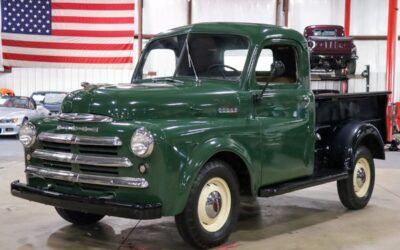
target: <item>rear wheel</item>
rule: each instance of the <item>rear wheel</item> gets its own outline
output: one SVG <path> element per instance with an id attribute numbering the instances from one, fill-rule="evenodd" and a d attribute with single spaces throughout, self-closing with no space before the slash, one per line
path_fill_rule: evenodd
<path id="1" fill-rule="evenodd" d="M 372 155 L 368 148 L 361 146 L 356 150 L 354 163 L 350 175 L 347 179 L 341 180 L 337 182 L 337 186 L 339 197 L 343 205 L 349 209 L 355 210 L 360 209 L 366 206 L 371 198 L 374 186 L 375 174 L 374 164 L 373 160 Z"/>
<path id="2" fill-rule="evenodd" d="M 239 193 L 238 182 L 235 174 L 226 163 L 218 160 L 214 160 L 207 163 L 201 171 L 195 182 L 189 195 L 187 204 L 183 212 L 175 217 L 176 224 L 179 232 L 183 239 L 190 244 L 198 248 L 210 248 L 221 244 L 225 242 L 234 228 L 238 217 L 239 207 Z"/>
<path id="3" fill-rule="evenodd" d="M 89 213 L 85 213 L 71 210 L 59 208 L 55 208 L 58 214 L 65 220 L 73 224 L 78 225 L 88 225 L 93 224 L 101 220 L 104 216 L 104 215 L 93 214 Z"/>

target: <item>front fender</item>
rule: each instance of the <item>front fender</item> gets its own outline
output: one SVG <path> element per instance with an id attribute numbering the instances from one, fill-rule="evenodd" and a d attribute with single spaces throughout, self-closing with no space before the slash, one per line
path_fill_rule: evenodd
<path id="1" fill-rule="evenodd" d="M 250 176 L 251 188 L 252 194 L 256 193 L 259 180 L 257 178 L 257 174 L 262 170 L 256 168 L 247 150 L 241 144 L 230 138 L 227 137 L 223 138 L 214 138 L 199 144 L 194 148 L 187 164 L 181 171 L 179 180 L 179 190 L 182 198 L 176 200 L 181 202 L 176 204 L 175 211 L 182 211 L 184 208 L 192 186 L 203 166 L 216 154 L 222 152 L 227 152 L 234 153 L 242 159 L 246 166 Z"/>

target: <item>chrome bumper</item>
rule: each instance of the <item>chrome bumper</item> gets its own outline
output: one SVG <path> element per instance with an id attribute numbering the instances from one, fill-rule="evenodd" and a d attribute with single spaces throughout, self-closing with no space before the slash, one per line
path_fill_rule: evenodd
<path id="1" fill-rule="evenodd" d="M 56 151 L 38 149 L 32 153 L 32 157 L 44 160 L 61 162 L 73 164 L 81 164 L 97 166 L 106 167 L 131 167 L 133 164 L 128 158 L 124 157 L 108 157 L 85 155 L 76 154 Z"/>
<path id="2" fill-rule="evenodd" d="M 146 179 L 142 178 L 120 177 L 114 177 L 94 175 L 76 173 L 70 171 L 56 170 L 45 168 L 30 165 L 26 168 L 25 172 L 30 175 L 35 177 L 52 179 L 65 181 L 77 183 L 81 183 L 98 185 L 111 186 L 124 187 L 139 188 L 143 189 L 148 187 L 149 185 Z"/>

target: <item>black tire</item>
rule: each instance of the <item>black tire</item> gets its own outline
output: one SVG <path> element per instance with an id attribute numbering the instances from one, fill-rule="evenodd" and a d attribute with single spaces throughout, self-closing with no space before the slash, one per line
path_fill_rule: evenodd
<path id="1" fill-rule="evenodd" d="M 226 241 L 235 227 L 238 218 L 239 210 L 239 188 L 237 178 L 235 174 L 226 162 L 218 160 L 214 160 L 207 163 L 200 172 L 190 192 L 188 200 L 185 209 L 179 215 L 175 216 L 175 220 L 179 233 L 186 242 L 197 248 L 204 249 L 220 245 Z M 204 201 L 209 201 L 210 196 L 214 194 L 213 188 L 220 188 L 216 199 L 213 195 L 213 203 L 208 205 L 211 211 L 206 209 L 208 204 L 204 202 L 204 209 L 201 216 L 198 211 L 202 211 L 199 200 Z M 215 220 L 209 224 L 204 223 L 204 220 Z M 229 204 L 229 199 L 228 194 L 230 194 L 230 207 Z M 207 195 L 207 199 L 205 200 L 205 195 Z"/>
<path id="2" fill-rule="evenodd" d="M 361 146 L 356 149 L 354 160 L 354 163 L 350 172 L 349 178 L 343 180 L 337 181 L 337 188 L 340 200 L 344 206 L 351 210 L 355 210 L 363 208 L 367 205 L 372 195 L 374 186 L 375 176 L 375 170 L 373 158 L 371 153 L 369 149 L 363 146 Z"/>
<path id="3" fill-rule="evenodd" d="M 55 208 L 58 214 L 65 220 L 75 225 L 89 225 L 94 224 L 99 221 L 105 216 L 103 215 L 96 214 L 86 213 L 65 209 L 59 208 Z"/>
<path id="4" fill-rule="evenodd" d="M 356 71 L 356 60 L 354 59 L 352 59 L 348 61 L 347 64 L 347 70 L 349 75 L 354 75 Z"/>

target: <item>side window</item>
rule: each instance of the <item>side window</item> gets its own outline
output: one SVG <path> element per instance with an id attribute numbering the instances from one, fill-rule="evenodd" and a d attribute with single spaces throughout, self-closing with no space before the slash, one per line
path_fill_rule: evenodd
<path id="1" fill-rule="evenodd" d="M 281 61 L 284 66 L 284 72 L 280 76 L 276 76 L 272 77 L 271 82 L 275 83 L 290 84 L 296 83 L 297 77 L 297 67 L 296 63 L 297 59 L 296 51 L 294 47 L 289 45 L 274 45 L 270 46 L 263 48 L 258 59 L 255 72 L 255 77 L 258 85 L 263 85 L 269 80 L 271 73 L 271 64 L 276 61 Z"/>

